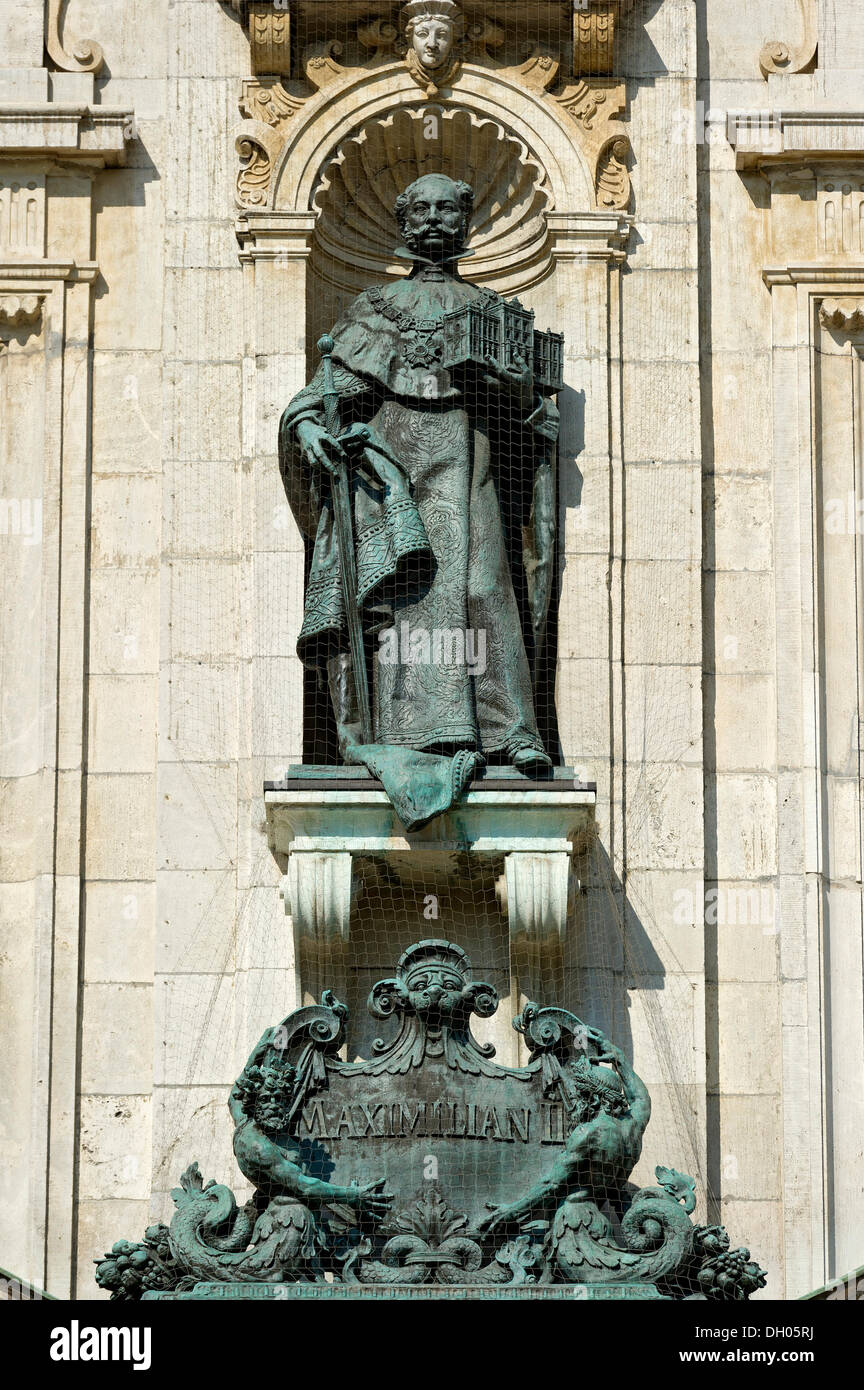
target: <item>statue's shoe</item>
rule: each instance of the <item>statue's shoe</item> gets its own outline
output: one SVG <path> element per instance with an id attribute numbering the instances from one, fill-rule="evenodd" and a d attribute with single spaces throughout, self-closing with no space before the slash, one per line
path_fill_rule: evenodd
<path id="1" fill-rule="evenodd" d="M 552 768 L 552 759 L 542 750 L 528 746 L 517 750 L 512 756 L 512 765 L 521 772 L 529 772 Z"/>

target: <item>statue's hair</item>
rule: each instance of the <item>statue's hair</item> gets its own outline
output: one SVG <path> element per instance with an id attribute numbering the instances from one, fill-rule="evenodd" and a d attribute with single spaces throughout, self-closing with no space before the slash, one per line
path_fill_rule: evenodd
<path id="1" fill-rule="evenodd" d="M 235 1089 L 240 1094 L 243 1113 L 252 1118 L 265 1133 L 274 1133 L 283 1128 L 287 1111 L 291 1103 L 296 1072 L 295 1068 L 282 1059 L 275 1063 L 247 1066 L 235 1084 Z"/>
<path id="2" fill-rule="evenodd" d="M 434 18 L 450 21 L 457 33 L 465 29 L 465 19 L 458 5 L 452 0 L 413 0 L 405 6 L 402 16 L 406 34 L 410 38 L 415 27 Z"/>
<path id="3" fill-rule="evenodd" d="M 463 234 L 467 234 L 474 208 L 474 191 L 470 185 L 461 180 L 450 180 L 454 185 L 462 214 Z M 415 192 L 420 184 L 427 175 L 423 175 L 412 183 L 397 197 L 394 207 L 394 213 L 404 238 L 406 229 L 408 212 Z M 434 177 L 449 178 L 445 174 Z"/>

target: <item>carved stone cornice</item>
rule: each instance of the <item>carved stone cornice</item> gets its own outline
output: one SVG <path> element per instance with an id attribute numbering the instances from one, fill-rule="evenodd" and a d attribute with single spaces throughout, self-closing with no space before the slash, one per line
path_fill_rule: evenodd
<path id="1" fill-rule="evenodd" d="M 859 111 L 790 111 L 766 110 L 731 111 L 727 118 L 727 137 L 735 152 L 737 169 L 742 170 L 767 168 L 773 165 L 801 165 L 845 162 L 850 159 L 864 159 L 864 115 Z"/>
<path id="2" fill-rule="evenodd" d="M 104 63 L 104 54 L 100 45 L 92 39 L 71 39 L 65 45 L 61 36 L 62 18 L 66 0 L 46 0 L 45 21 L 45 48 L 54 67 L 60 71 L 78 73 L 99 73 Z"/>
<path id="3" fill-rule="evenodd" d="M 54 157 L 104 165 L 117 165 L 125 162 L 127 144 L 134 136 L 134 114 L 122 107 L 52 103 L 24 106 L 17 103 L 0 103 L 0 159 L 13 158 L 17 159 Z"/>
<path id="4" fill-rule="evenodd" d="M 859 260 L 864 244 L 864 115 L 859 111 L 824 110 L 808 111 L 739 111 L 728 114 L 727 136 L 734 149 L 737 169 L 747 174 L 760 173 L 769 186 L 773 213 L 771 223 L 772 259 L 782 262 L 788 256 L 831 262 Z"/>
<path id="5" fill-rule="evenodd" d="M 96 262 L 77 262 L 72 259 L 53 259 L 21 260 L 0 258 L 0 282 L 3 286 L 3 293 L 28 296 L 30 292 L 29 285 L 34 282 L 45 281 L 53 282 L 64 281 L 71 283 L 92 283 L 98 273 Z"/>
<path id="6" fill-rule="evenodd" d="M 818 263 L 766 267 L 762 273 L 763 281 L 770 290 L 778 286 L 796 286 L 803 285 L 818 288 L 825 286 L 847 286 L 855 290 L 859 287 L 864 276 L 860 265 L 848 266 L 827 265 Z"/>

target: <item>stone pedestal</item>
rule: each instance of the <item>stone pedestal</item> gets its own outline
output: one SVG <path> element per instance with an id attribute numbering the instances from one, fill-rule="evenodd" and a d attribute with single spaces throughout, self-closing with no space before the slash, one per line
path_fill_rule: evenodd
<path id="1" fill-rule="evenodd" d="M 465 859 L 483 862 L 496 876 L 496 890 L 509 923 L 512 996 L 540 997 L 543 979 L 560 970 L 562 947 L 576 883 L 572 857 L 585 846 L 593 826 L 596 788 L 579 781 L 570 769 L 557 769 L 549 779 L 530 781 L 509 768 L 487 769 L 453 810 L 415 833 L 405 831 L 381 785 L 362 768 L 292 767 L 281 782 L 264 784 L 269 844 L 275 854 L 286 859 L 281 891 L 294 928 L 296 957 L 302 993 L 317 997 L 323 987 L 341 988 L 347 964 L 358 861 L 384 860 L 390 874 L 414 887 L 420 882 L 430 890 L 453 877 Z"/>

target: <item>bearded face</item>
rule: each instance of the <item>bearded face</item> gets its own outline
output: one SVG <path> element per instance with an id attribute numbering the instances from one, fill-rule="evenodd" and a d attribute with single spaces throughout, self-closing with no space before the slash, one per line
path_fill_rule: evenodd
<path id="1" fill-rule="evenodd" d="M 404 242 L 412 250 L 436 261 L 458 253 L 464 245 L 467 236 L 472 196 L 468 186 L 439 175 L 428 175 L 420 178 L 398 199 L 395 210 Z"/>

